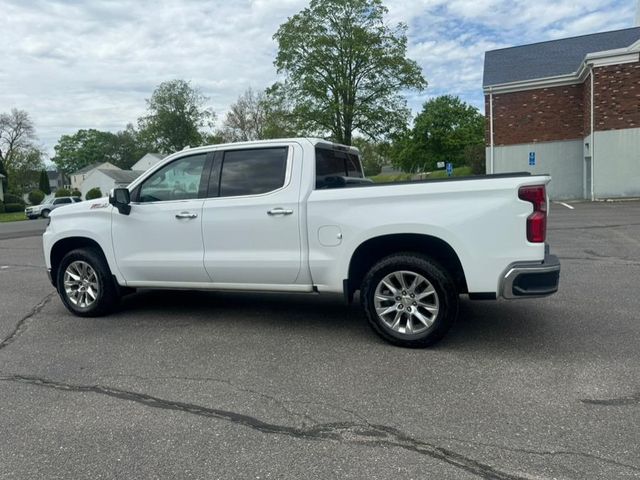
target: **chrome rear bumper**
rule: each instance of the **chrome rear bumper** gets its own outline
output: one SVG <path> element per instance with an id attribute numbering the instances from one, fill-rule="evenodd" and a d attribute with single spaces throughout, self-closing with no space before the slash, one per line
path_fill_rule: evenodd
<path id="1" fill-rule="evenodd" d="M 545 260 L 541 263 L 529 262 L 519 262 L 512 264 L 506 269 L 502 279 L 500 291 L 502 297 L 506 299 L 513 299 L 539 297 L 547 296 L 557 292 L 559 284 L 560 268 L 560 263 L 558 258 L 547 251 L 545 255 Z"/>

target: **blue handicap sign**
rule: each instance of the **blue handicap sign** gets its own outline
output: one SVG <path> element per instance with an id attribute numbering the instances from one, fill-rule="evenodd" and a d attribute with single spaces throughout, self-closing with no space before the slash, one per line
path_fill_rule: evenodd
<path id="1" fill-rule="evenodd" d="M 446 164 L 446 171 L 448 176 L 451 176 L 453 172 L 453 167 L 452 163 L 448 162 Z"/>
<path id="2" fill-rule="evenodd" d="M 536 156 L 535 152 L 529 152 L 529 166 L 535 166 L 536 162 Z"/>

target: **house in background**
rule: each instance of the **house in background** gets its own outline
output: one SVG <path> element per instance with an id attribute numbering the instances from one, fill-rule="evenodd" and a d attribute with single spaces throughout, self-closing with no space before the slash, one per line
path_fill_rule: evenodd
<path id="1" fill-rule="evenodd" d="M 62 172 L 55 170 L 48 170 L 46 171 L 49 182 L 49 186 L 52 193 L 56 191 L 61 188 L 69 188 L 70 184 L 69 178 Z"/>
<path id="2" fill-rule="evenodd" d="M 147 153 L 137 162 L 131 167 L 131 170 L 136 171 L 145 171 L 152 167 L 165 158 L 165 156 L 161 154 L 157 153 Z"/>
<path id="3" fill-rule="evenodd" d="M 487 173 L 522 171 L 551 174 L 550 196 L 556 199 L 579 198 L 638 197 L 640 192 L 640 27 L 556 40 L 485 52 L 483 85 L 486 115 Z"/>
<path id="4" fill-rule="evenodd" d="M 81 169 L 75 172 L 70 175 L 71 183 L 71 188 L 83 191 L 82 187 L 85 180 L 91 172 L 98 169 L 108 170 L 121 170 L 120 168 L 114 165 L 109 162 L 96 162 Z"/>
<path id="5" fill-rule="evenodd" d="M 116 169 L 100 169 L 92 169 L 87 175 L 80 190 L 84 200 L 88 191 L 94 188 L 99 188 L 104 197 L 109 193 L 111 189 L 116 188 L 126 187 L 143 173 L 142 171 L 135 171 Z"/>

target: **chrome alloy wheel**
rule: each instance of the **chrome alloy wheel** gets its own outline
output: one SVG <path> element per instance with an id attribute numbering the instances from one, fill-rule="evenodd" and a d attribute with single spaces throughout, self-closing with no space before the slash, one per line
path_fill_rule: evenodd
<path id="1" fill-rule="evenodd" d="M 64 275 L 64 287 L 67 298 L 74 305 L 81 308 L 86 308 L 92 305 L 98 297 L 99 291 L 99 286 L 96 272 L 87 262 L 79 260 L 71 263 L 67 266 Z"/>
<path id="2" fill-rule="evenodd" d="M 438 295 L 432 284 L 424 277 L 417 273 L 409 271 L 396 271 L 386 276 L 380 281 L 375 290 L 374 304 L 377 315 L 387 326 L 398 333 L 410 335 L 422 333 L 433 324 L 438 314 L 439 308 L 439 300 Z"/>

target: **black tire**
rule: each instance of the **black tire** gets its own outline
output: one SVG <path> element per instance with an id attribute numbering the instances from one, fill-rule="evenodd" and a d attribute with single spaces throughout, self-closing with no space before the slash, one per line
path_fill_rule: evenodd
<path id="1" fill-rule="evenodd" d="M 456 286 L 449 272 L 434 260 L 416 253 L 407 252 L 392 255 L 384 258 L 374 265 L 365 276 L 361 288 L 361 302 L 370 325 L 375 332 L 385 340 L 395 345 L 412 348 L 423 348 L 439 341 L 447 332 L 457 317 L 458 309 L 458 294 Z M 374 301 L 376 290 L 383 279 L 389 275 L 399 271 L 412 272 L 421 276 L 431 284 L 437 295 L 433 301 L 438 303 L 438 310 L 430 325 L 423 331 L 411 334 L 399 332 L 386 323 L 377 313 Z M 420 328 L 425 328 L 425 324 L 417 323 Z M 391 304 L 400 297 L 395 297 Z"/>
<path id="2" fill-rule="evenodd" d="M 41 212 L 42 219 L 43 218 L 48 218 L 50 213 L 50 210 L 46 210 L 46 209 Z"/>
<path id="3" fill-rule="evenodd" d="M 96 317 L 109 314 L 119 303 L 120 297 L 119 292 L 104 256 L 98 249 L 90 248 L 80 248 L 69 252 L 64 256 L 58 268 L 56 275 L 58 293 L 63 303 L 68 310 L 75 315 L 83 317 Z M 72 263 L 78 261 L 85 262 L 94 270 L 98 288 L 96 299 L 89 305 L 85 307 L 74 304 L 65 290 L 64 278 L 67 267 Z"/>

